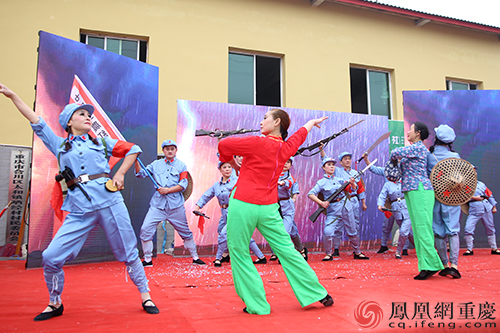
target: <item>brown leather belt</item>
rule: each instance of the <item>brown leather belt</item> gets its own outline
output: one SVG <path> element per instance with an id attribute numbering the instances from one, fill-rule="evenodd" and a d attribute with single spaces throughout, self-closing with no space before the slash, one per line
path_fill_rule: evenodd
<path id="1" fill-rule="evenodd" d="M 280 201 L 285 201 L 290 199 L 290 197 L 285 197 L 287 198 L 282 198 L 278 200 Z"/>
<path id="2" fill-rule="evenodd" d="M 403 200 L 406 198 L 402 197 L 400 197 L 395 200 L 391 200 L 390 203 L 394 203 L 394 202 L 398 201 L 398 202 Z"/>
<path id="3" fill-rule="evenodd" d="M 67 182 L 67 186 L 69 187 L 73 185 L 78 183 L 82 183 L 84 184 L 90 181 L 90 180 L 94 180 L 100 178 L 110 178 L 108 173 L 100 173 L 98 174 L 91 175 L 85 174 L 83 174 L 78 177 L 71 180 Z"/>
<path id="4" fill-rule="evenodd" d="M 228 204 L 223 204 L 225 205 L 221 205 L 219 206 L 223 209 L 227 209 L 228 208 Z"/>

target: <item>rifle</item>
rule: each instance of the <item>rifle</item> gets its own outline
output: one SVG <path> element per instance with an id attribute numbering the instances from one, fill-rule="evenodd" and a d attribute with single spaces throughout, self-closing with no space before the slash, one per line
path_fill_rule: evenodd
<path id="1" fill-rule="evenodd" d="M 210 219 L 210 217 L 209 217 L 202 212 L 197 211 L 193 210 L 193 214 L 198 215 L 196 216 L 201 216 L 205 218 Z"/>
<path id="2" fill-rule="evenodd" d="M 316 152 L 312 154 L 308 155 L 303 155 L 302 153 L 306 150 L 311 151 L 314 149 L 319 148 L 322 144 L 326 146 L 329 142 L 339 136 L 348 132 L 350 128 L 354 127 L 355 126 L 364 121 L 364 119 L 363 119 L 343 129 L 339 132 L 334 134 L 331 136 L 321 140 L 318 142 L 309 146 L 303 147 L 298 149 L 298 151 L 293 156 L 300 155 L 307 157 L 310 157 L 315 155 L 319 153 L 319 150 Z"/>
<path id="3" fill-rule="evenodd" d="M 326 201 L 330 202 L 340 195 L 350 183 L 351 182 L 347 181 L 339 187 L 336 191 L 325 200 Z M 313 223 L 317 220 L 318 216 L 324 211 L 326 210 L 325 208 L 321 207 L 319 207 L 309 218 Z M 356 179 L 358 178 L 366 172 L 377 160 L 376 158 L 374 161 L 367 166 L 361 171 L 357 171 L 359 172 L 352 178 Z"/>
<path id="4" fill-rule="evenodd" d="M 195 136 L 209 136 L 215 138 L 222 138 L 227 137 L 233 135 L 249 133 L 256 132 L 260 132 L 260 130 L 240 129 L 241 130 L 227 131 L 219 131 L 221 130 L 209 131 L 201 129 L 200 129 L 195 131 Z"/>

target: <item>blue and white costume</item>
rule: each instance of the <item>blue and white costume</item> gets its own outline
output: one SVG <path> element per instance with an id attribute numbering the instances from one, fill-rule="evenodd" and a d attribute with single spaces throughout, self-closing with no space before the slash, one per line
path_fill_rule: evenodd
<path id="1" fill-rule="evenodd" d="M 79 188 L 69 190 L 61 209 L 70 212 L 43 254 L 43 266 L 46 284 L 50 294 L 50 302 L 60 302 L 64 284 L 64 272 L 62 268 L 65 262 L 76 257 L 92 229 L 98 224 L 102 227 L 105 232 L 110 246 L 117 260 L 125 263 L 129 276 L 141 293 L 149 292 L 148 281 L 138 255 L 136 236 L 132 227 L 127 208 L 120 192 L 110 192 L 105 189 L 105 183 L 109 178 L 101 177 L 79 185 L 89 194 L 90 202 Z M 38 124 L 31 124 L 34 131 L 52 153 L 58 157 L 61 170 L 68 166 L 77 177 L 84 174 L 93 175 L 111 172 L 106 155 L 106 150 L 116 157 L 122 157 L 142 152 L 140 148 L 136 145 L 108 138 L 105 138 L 106 147 L 102 145 L 102 141 L 98 140 L 99 145 L 92 142 L 87 134 L 79 136 L 70 135 L 67 139 L 57 136 L 41 117 Z M 63 144 L 68 139 L 71 147 L 67 152 Z"/>
<path id="2" fill-rule="evenodd" d="M 360 254 L 359 243 L 359 236 L 357 232 L 355 223 L 352 203 L 342 192 L 337 198 L 331 202 L 327 209 L 327 215 L 324 228 L 324 241 L 325 251 L 327 255 L 332 255 L 332 244 L 335 249 L 339 249 L 344 227 L 352 247 L 356 254 Z M 318 181 L 313 188 L 309 191 L 308 195 L 312 194 L 316 196 L 321 192 L 325 199 L 334 193 L 346 180 L 333 175 L 329 175 L 325 173 L 323 178 Z M 328 157 L 324 157 L 323 161 L 328 160 Z"/>
<path id="3" fill-rule="evenodd" d="M 153 245 L 152 239 L 160 222 L 168 220 L 184 241 L 184 245 L 189 251 L 194 260 L 199 259 L 196 249 L 196 245 L 193 239 L 193 235 L 188 225 L 184 204 L 185 200 L 182 192 L 185 190 L 188 184 L 187 173 L 187 166 L 175 157 L 171 160 L 163 159 L 154 161 L 145 167 L 160 187 L 170 188 L 180 184 L 182 191 L 174 192 L 163 195 L 156 190 L 150 201 L 150 207 L 142 225 L 140 234 L 144 255 L 145 262 L 150 262 L 152 257 Z M 146 171 L 142 169 L 134 174 L 141 179 L 147 177 Z"/>
<path id="4" fill-rule="evenodd" d="M 386 181 L 380 193 L 376 205 L 384 207 L 385 203 L 388 198 L 391 203 L 391 208 L 396 222 L 400 227 L 397 251 L 400 254 L 406 245 L 407 239 L 412 240 L 413 236 L 411 228 L 411 222 L 405 200 L 404 196 L 401 190 L 401 181 L 396 182 Z"/>
<path id="5" fill-rule="evenodd" d="M 460 218 L 461 211 L 460 206 L 451 206 L 443 204 L 437 200 L 435 202 L 433 212 L 433 222 L 432 226 L 435 237 L 435 245 L 443 264 L 447 267 L 448 262 L 458 265 L 459 248 Z M 440 161 L 447 158 L 461 158 L 458 153 L 450 151 L 446 146 L 436 145 L 433 153 L 429 153 L 427 159 L 427 170 L 429 177 L 434 166 Z M 448 258 L 448 252 L 446 238 L 447 237 L 450 244 L 449 261 Z"/>
<path id="6" fill-rule="evenodd" d="M 491 249 L 497 249 L 496 236 L 496 232 L 492 210 L 497 204 L 497 202 L 491 193 L 483 182 L 478 181 L 474 196 L 486 198 L 480 201 L 472 200 L 469 203 L 469 214 L 467 218 L 464 230 L 464 237 L 468 251 L 473 249 L 474 234 L 475 228 L 479 220 L 482 220 Z"/>
<path id="7" fill-rule="evenodd" d="M 218 248 L 216 256 L 216 259 L 220 260 L 222 258 L 223 254 L 228 252 L 227 241 L 227 214 L 230 195 L 237 181 L 237 177 L 232 175 L 225 183 L 221 180 L 217 182 L 211 187 L 201 196 L 196 205 L 201 208 L 207 204 L 212 198 L 217 197 L 221 211 L 221 217 L 218 226 Z M 265 257 L 261 251 L 253 238 L 250 238 L 250 250 L 259 258 Z"/>

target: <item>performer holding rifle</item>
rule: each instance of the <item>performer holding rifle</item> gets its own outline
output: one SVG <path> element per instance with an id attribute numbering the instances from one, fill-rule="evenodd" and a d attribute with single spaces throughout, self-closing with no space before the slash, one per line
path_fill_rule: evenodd
<path id="1" fill-rule="evenodd" d="M 199 212 L 212 198 L 217 197 L 221 211 L 221 215 L 218 226 L 218 248 L 215 261 L 213 262 L 215 267 L 221 267 L 223 262 L 229 262 L 229 257 L 227 243 L 227 215 L 229 203 L 229 197 L 238 179 L 236 176 L 233 176 L 233 169 L 230 163 L 225 163 L 219 162 L 218 168 L 222 176 L 220 181 L 215 182 L 213 186 L 208 189 L 200 198 L 196 204 L 194 211 Z M 252 237 L 250 240 L 250 250 L 257 256 L 257 260 L 254 261 L 254 264 L 263 264 L 267 263 L 266 258 Z"/>
<path id="2" fill-rule="evenodd" d="M 361 177 L 357 182 L 356 188 L 350 188 L 349 192 L 349 198 L 352 204 L 353 208 L 353 212 L 357 235 L 360 237 L 360 206 L 363 211 L 367 211 L 366 199 L 366 195 L 364 183 Z M 352 154 L 348 152 L 343 152 L 338 156 L 338 160 L 341 166 L 335 168 L 335 176 L 339 178 L 348 179 L 356 175 L 358 171 L 351 169 L 352 159 Z M 326 155 L 322 145 L 320 148 L 321 157 L 324 158 Z"/>
<path id="3" fill-rule="evenodd" d="M 117 260 L 125 263 L 129 275 L 141 294 L 143 308 L 147 313 L 155 314 L 160 312 L 151 300 L 147 279 L 138 254 L 136 238 L 121 192 L 111 192 L 104 187 L 109 177 L 110 168 L 105 153 L 105 148 L 100 140 L 90 137 L 89 132 L 92 126 L 90 117 L 94 110 L 92 105 L 68 104 L 62 111 L 59 117 L 59 123 L 68 134 L 66 138 L 57 136 L 41 117 L 32 110 L 12 91 L 0 83 L 0 93 L 11 99 L 22 115 L 29 120 L 34 131 L 52 153 L 59 157 L 60 169 L 69 168 L 77 177 L 72 180 L 80 189 L 70 189 L 64 201 L 62 209 L 70 212 L 43 254 L 43 267 L 46 284 L 49 292 L 49 306 L 33 320 L 41 321 L 62 315 L 64 309 L 61 298 L 65 280 L 63 268 L 64 263 L 76 257 L 92 229 L 98 224 L 104 229 L 110 246 Z M 112 178 L 113 185 L 119 189 L 123 188 L 124 174 L 133 164 L 141 150 L 137 145 L 104 137 L 106 148 L 113 156 L 124 158 L 123 163 Z M 88 194 L 86 199 L 81 188 Z"/>
<path id="4" fill-rule="evenodd" d="M 335 166 L 336 162 L 332 157 L 325 156 L 322 160 L 322 167 L 325 172 L 324 177 L 318 181 L 314 187 L 309 192 L 307 196 L 321 207 L 309 218 L 314 222 L 320 213 L 325 209 L 327 214 L 324 229 L 324 244 L 326 256 L 321 261 L 332 261 L 334 256 L 339 256 L 339 249 L 344 227 L 354 252 L 354 259 L 363 260 L 370 259 L 365 254 L 361 253 L 359 236 L 356 229 L 352 204 L 346 194 L 352 189 L 357 189 L 356 180 L 351 177 L 347 180 L 335 176 Z M 332 201 L 323 200 L 318 197 L 319 193 L 325 198 L 330 198 Z"/>
<path id="5" fill-rule="evenodd" d="M 150 202 L 150 207 L 142 225 L 140 235 L 144 256 L 143 266 L 148 267 L 152 267 L 153 237 L 160 222 L 168 220 L 183 240 L 185 248 L 189 251 L 193 259 L 193 264 L 198 265 L 205 265 L 205 262 L 199 258 L 194 240 L 193 234 L 189 228 L 184 205 L 185 199 L 182 192 L 184 192 L 188 186 L 188 173 L 186 164 L 176 158 L 177 148 L 176 142 L 172 140 L 165 140 L 162 144 L 162 148 L 165 158 L 160 160 L 155 160 L 144 168 L 136 160 L 135 169 L 135 174 L 137 178 L 153 177 L 152 180 L 160 186 L 153 195 Z"/>
<path id="6" fill-rule="evenodd" d="M 264 116 L 261 126 L 262 137 L 256 136 L 241 138 L 226 138 L 219 142 L 220 162 L 230 162 L 236 154 L 244 157 L 238 181 L 229 201 L 228 220 L 227 226 L 229 250 L 231 254 L 233 279 L 236 291 L 246 305 L 245 312 L 263 315 L 270 313 L 270 306 L 266 299 L 263 282 L 249 255 L 248 243 L 256 227 L 266 239 L 279 258 L 288 280 L 301 306 L 306 306 L 319 300 L 325 306 L 333 306 L 333 300 L 319 282 L 317 276 L 300 254 L 294 248 L 289 235 L 285 230 L 278 208 L 278 196 L 277 187 L 279 175 L 285 163 L 297 150 L 313 126 L 319 126 L 327 117 L 310 120 L 286 141 L 290 119 L 285 111 L 278 109 L 271 109 Z"/>
<path id="7" fill-rule="evenodd" d="M 426 124 L 419 122 L 414 122 L 407 133 L 407 138 L 411 145 L 394 149 L 391 153 L 391 159 L 396 161 L 399 160 L 402 178 L 402 190 L 404 194 L 412 225 L 415 245 L 418 261 L 418 268 L 420 272 L 414 279 L 419 280 L 425 280 L 444 268 L 438 255 L 434 247 L 434 237 L 432 227 L 432 215 L 435 198 L 433 187 L 427 174 L 427 156 L 429 152 L 422 141 L 429 137 L 429 131 Z"/>

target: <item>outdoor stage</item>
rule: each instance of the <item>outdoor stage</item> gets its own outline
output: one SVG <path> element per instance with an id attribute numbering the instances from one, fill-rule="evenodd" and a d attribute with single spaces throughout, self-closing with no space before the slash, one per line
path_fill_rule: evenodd
<path id="1" fill-rule="evenodd" d="M 489 249 L 475 249 L 472 257 L 460 256 L 459 267 L 463 279 L 453 279 L 436 275 L 425 281 L 417 281 L 412 278 L 417 274 L 417 260 L 414 250 L 402 260 L 395 260 L 393 251 L 383 254 L 366 251 L 371 260 L 353 260 L 351 252 L 343 251 L 339 259 L 329 262 L 321 262 L 322 254 L 312 254 L 309 263 L 335 301 L 333 307 L 325 308 L 319 302 L 302 309 L 296 300 L 280 265 L 276 262 L 256 266 L 263 279 L 272 312 L 266 316 L 248 315 L 241 310 L 246 306 L 236 295 L 231 276 L 230 263 L 218 268 L 212 266 L 213 257 L 202 257 L 207 266 L 192 266 L 190 258 L 174 258 L 165 254 L 154 260 L 154 267 L 146 269 L 153 299 L 160 309 L 159 315 L 148 315 L 142 310 L 138 291 L 130 280 L 126 281 L 125 265 L 117 262 L 110 262 L 65 266 L 66 282 L 63 295 L 64 315 L 44 322 L 34 322 L 33 318 L 47 305 L 48 296 L 41 269 L 24 270 L 24 260 L 0 260 L 0 279 L 2 286 L 0 309 L 0 332 L 124 332 L 267 332 L 388 332 L 395 331 L 426 332 L 500 332 L 499 312 L 500 256 L 492 256 Z M 359 305 L 364 301 L 379 303 L 368 305 L 364 310 Z"/>

